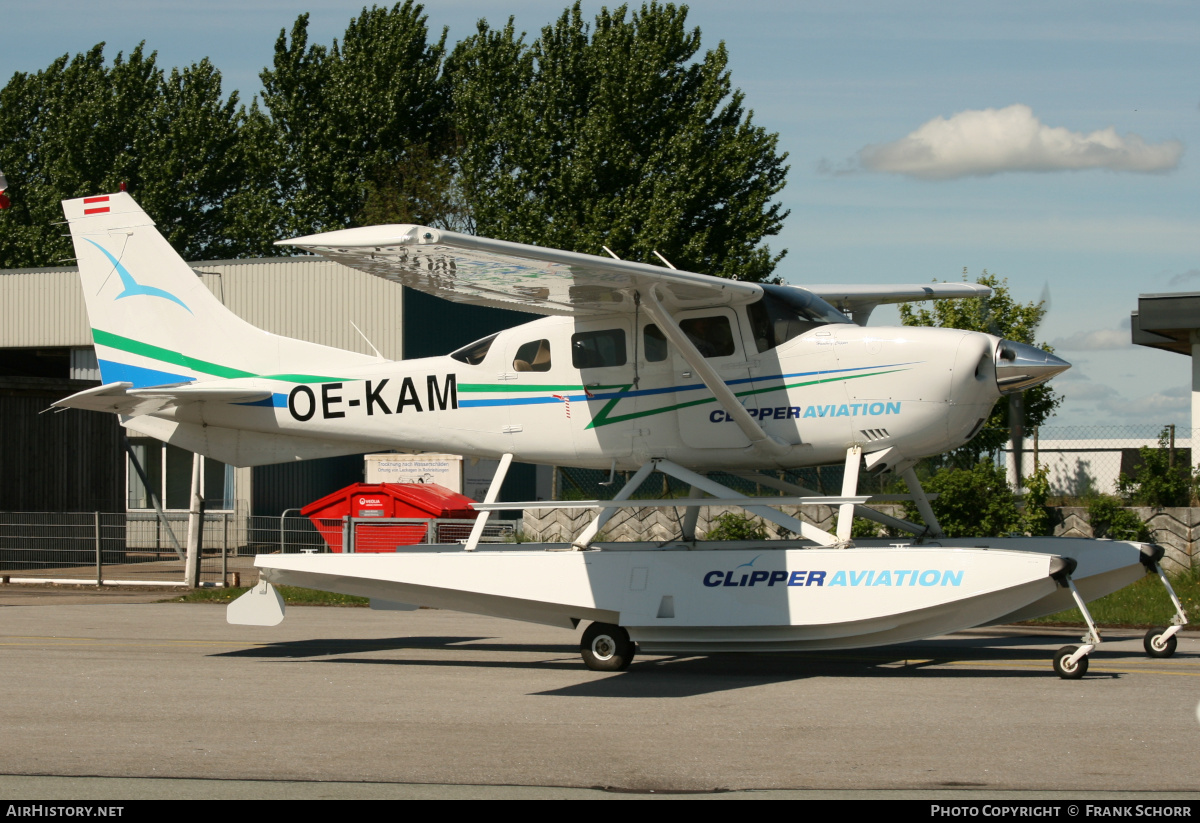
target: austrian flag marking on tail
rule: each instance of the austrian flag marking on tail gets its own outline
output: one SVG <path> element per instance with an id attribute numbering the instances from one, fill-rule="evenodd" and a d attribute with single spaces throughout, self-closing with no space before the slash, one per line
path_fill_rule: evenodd
<path id="1" fill-rule="evenodd" d="M 84 215 L 90 215 L 104 213 L 108 213 L 110 209 L 109 205 L 97 206 L 93 204 L 105 203 L 109 203 L 109 197 L 106 195 L 97 197 L 85 198 L 83 202 L 85 206 Z M 87 206 L 93 206 L 88 209 Z"/>

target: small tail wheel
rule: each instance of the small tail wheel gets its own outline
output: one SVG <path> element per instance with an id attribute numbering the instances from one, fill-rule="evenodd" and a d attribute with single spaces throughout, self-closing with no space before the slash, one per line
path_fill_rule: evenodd
<path id="1" fill-rule="evenodd" d="M 622 671 L 628 668 L 635 656 L 635 646 L 625 629 L 616 625 L 596 622 L 589 625 L 583 634 L 580 647 L 581 655 L 587 668 L 596 671 Z"/>
<path id="2" fill-rule="evenodd" d="M 1088 669 L 1088 656 L 1084 656 L 1073 663 L 1069 663 L 1069 659 L 1078 650 L 1078 646 L 1069 645 L 1059 649 L 1054 656 L 1053 664 L 1056 674 L 1063 679 L 1081 679 Z"/>
<path id="3" fill-rule="evenodd" d="M 1144 649 L 1147 655 L 1152 658 L 1165 658 L 1170 657 L 1175 653 L 1177 646 L 1177 639 L 1175 635 L 1164 638 L 1166 627 L 1157 627 L 1149 630 L 1144 637 Z"/>

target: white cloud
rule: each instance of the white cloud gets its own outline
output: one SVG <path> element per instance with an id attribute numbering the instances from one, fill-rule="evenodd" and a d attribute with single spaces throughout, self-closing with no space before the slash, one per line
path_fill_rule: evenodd
<path id="1" fill-rule="evenodd" d="M 1017 104 L 1000 109 L 966 110 L 947 118 L 935 117 L 904 138 L 889 143 L 868 145 L 856 154 L 860 168 L 933 180 L 972 176 L 985 176 L 1014 171 L 1048 172 L 1052 171 L 1098 169 L 1147 173 L 1172 171 L 1178 166 L 1184 147 L 1177 139 L 1149 145 L 1137 134 L 1118 135 L 1113 127 L 1084 134 L 1042 124 L 1027 105 Z"/>
<path id="2" fill-rule="evenodd" d="M 1116 394 L 1114 389 L 1106 385 L 1094 382 L 1086 379 L 1068 380 L 1062 378 L 1055 380 L 1052 384 L 1054 390 L 1068 400 L 1079 402 L 1093 400 L 1105 400 Z"/>
<path id="3" fill-rule="evenodd" d="M 1168 285 L 1173 287 L 1190 285 L 1200 278 L 1200 269 L 1194 268 L 1176 275 L 1169 280 Z"/>
<path id="4" fill-rule="evenodd" d="M 1129 317 L 1121 319 L 1117 329 L 1101 329 L 1078 332 L 1069 336 L 1055 339 L 1050 344 L 1055 350 L 1074 351 L 1109 350 L 1132 348 L 1130 325 Z"/>
<path id="5" fill-rule="evenodd" d="M 1115 394 L 1097 404 L 1098 408 L 1118 416 L 1141 423 L 1151 422 L 1158 423 L 1162 421 L 1171 422 L 1177 419 L 1186 420 L 1191 407 L 1190 387 L 1179 387 L 1149 394 L 1132 400 Z"/>

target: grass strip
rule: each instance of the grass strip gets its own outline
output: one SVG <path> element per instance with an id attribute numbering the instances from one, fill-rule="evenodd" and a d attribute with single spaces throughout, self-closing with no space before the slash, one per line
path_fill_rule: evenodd
<path id="1" fill-rule="evenodd" d="M 346 595 L 290 586 L 278 586 L 277 589 L 282 596 L 286 605 L 310 605 L 348 607 L 368 607 L 369 598 Z M 204 603 L 227 604 L 248 591 L 248 587 L 207 588 L 196 589 L 182 596 L 170 598 L 160 602 Z"/>
<path id="2" fill-rule="evenodd" d="M 1089 611 L 1099 627 L 1132 627 L 1145 628 L 1168 625 L 1174 615 L 1174 609 L 1166 592 L 1157 576 L 1149 574 L 1133 584 L 1088 604 Z M 1200 569 L 1169 576 L 1170 582 L 1191 622 L 1200 619 Z M 1025 622 L 1031 624 L 1085 625 L 1079 609 L 1071 609 Z"/>

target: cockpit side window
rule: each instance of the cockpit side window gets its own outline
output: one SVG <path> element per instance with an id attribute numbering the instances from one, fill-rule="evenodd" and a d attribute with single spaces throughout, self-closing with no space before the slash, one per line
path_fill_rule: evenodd
<path id="1" fill-rule="evenodd" d="M 625 332 L 620 329 L 576 333 L 571 337 L 572 365 L 577 369 L 621 366 L 626 364 L 626 349 Z"/>
<path id="2" fill-rule="evenodd" d="M 550 345 L 548 340 L 543 339 L 526 343 L 519 347 L 515 355 L 512 366 L 514 371 L 521 372 L 548 372 L 551 367 L 551 360 Z"/>
<path id="3" fill-rule="evenodd" d="M 722 315 L 687 318 L 679 323 L 681 329 L 704 357 L 719 357 L 732 355 L 737 351 L 729 319 Z"/>
<path id="4" fill-rule="evenodd" d="M 851 320 L 825 301 L 808 291 L 795 287 L 763 285 L 764 293 L 762 299 L 747 307 L 750 325 L 759 353 L 773 348 L 819 326 L 834 324 L 850 324 Z"/>
<path id="5" fill-rule="evenodd" d="M 498 333 L 484 338 L 451 353 L 450 357 L 469 365 L 477 365 L 483 362 L 497 337 Z"/>

